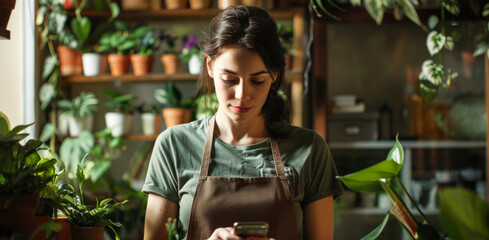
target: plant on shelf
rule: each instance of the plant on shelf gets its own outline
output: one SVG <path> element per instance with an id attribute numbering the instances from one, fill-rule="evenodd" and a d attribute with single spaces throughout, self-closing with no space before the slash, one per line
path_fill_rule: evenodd
<path id="1" fill-rule="evenodd" d="M 135 96 L 131 94 L 123 94 L 117 91 L 109 90 L 101 90 L 100 94 L 108 97 L 111 101 L 105 102 L 105 107 L 110 111 L 105 114 L 106 126 L 112 130 L 112 135 L 115 137 L 119 137 L 123 135 L 128 134 L 132 123 L 132 114 L 134 107 L 130 103 L 131 100 L 135 98 Z"/>
<path id="2" fill-rule="evenodd" d="M 175 87 L 170 80 L 166 85 L 165 89 L 156 89 L 154 92 L 154 96 L 157 101 L 164 105 L 162 112 L 163 117 L 167 128 L 180 124 L 190 122 L 191 118 L 191 110 L 194 106 L 194 102 L 192 98 L 186 98 L 182 100 L 182 95 L 180 91 Z"/>
<path id="3" fill-rule="evenodd" d="M 278 31 L 280 41 L 285 55 L 286 65 L 286 69 L 289 70 L 292 68 L 292 56 L 290 52 L 291 52 L 293 45 L 293 26 L 291 25 L 287 26 L 283 25 L 285 24 L 277 23 L 277 33 Z"/>
<path id="4" fill-rule="evenodd" d="M 430 240 L 442 239 L 444 237 L 433 226 L 406 189 L 399 177 L 399 173 L 404 164 L 404 151 L 401 144 L 396 137 L 396 143 L 388 154 L 387 159 L 357 172 L 338 177 L 347 187 L 355 191 L 362 192 L 380 192 L 384 191 L 388 195 L 392 202 L 392 209 L 388 212 L 380 225 L 362 239 L 375 239 L 379 237 L 391 215 L 396 218 L 411 239 Z M 465 193 L 468 190 L 459 190 L 443 189 L 440 191 L 441 201 L 441 209 L 439 217 L 443 227 L 448 236 L 457 239 L 487 239 L 489 236 L 489 230 L 486 228 L 489 223 L 489 206 L 480 199 L 474 194 Z M 421 219 L 417 219 L 410 208 L 412 204 L 421 216 Z M 477 211 L 482 211 L 482 214 L 478 214 Z M 409 200 L 409 206 L 405 200 Z"/>
<path id="5" fill-rule="evenodd" d="M 179 39 L 179 37 L 168 34 L 163 34 L 163 29 L 160 35 L 161 42 L 164 43 L 163 53 L 160 58 L 161 62 L 162 62 L 165 74 L 173 74 L 182 72 L 183 66 L 178 55 L 179 54 L 179 50 L 177 46 L 177 42 Z"/>
<path id="6" fill-rule="evenodd" d="M 120 207 L 128 201 L 116 202 L 114 199 L 109 198 L 99 201 L 97 198 L 94 206 L 86 204 L 85 203 L 83 192 L 83 183 L 85 182 L 86 178 L 83 168 L 78 164 L 76 174 L 78 185 L 78 192 L 71 184 L 62 184 L 58 192 L 62 197 L 61 207 L 59 210 L 68 217 L 68 221 L 72 227 L 72 236 L 76 236 L 80 239 L 103 239 L 104 227 L 108 227 L 114 232 L 116 239 L 120 239 L 114 227 L 123 227 L 120 223 L 113 222 L 109 217 L 109 216 L 115 209 Z M 98 236 L 91 235 L 95 231 Z M 92 233 L 85 232 L 87 231 L 92 232 Z"/>
<path id="7" fill-rule="evenodd" d="M 218 101 L 217 96 L 214 92 L 209 94 L 202 94 L 197 98 L 195 102 L 196 110 L 196 119 L 201 119 L 212 116 L 216 113 L 219 105 Z"/>
<path id="8" fill-rule="evenodd" d="M 86 129 L 91 131 L 93 123 L 93 114 L 97 109 L 98 100 L 93 93 L 87 92 L 81 92 L 79 96 L 75 97 L 72 101 L 68 100 L 62 100 L 58 102 L 58 107 L 63 111 L 61 115 L 60 121 L 60 125 L 69 124 L 70 136 L 78 136 L 82 130 Z"/>
<path id="9" fill-rule="evenodd" d="M 24 133 L 19 133 L 33 124 L 15 126 L 12 130 L 10 124 L 8 117 L 0 111 L 0 216 L 0 236 L 8 237 L 12 234 L 20 234 L 25 238 L 29 237 L 29 234 L 33 232 L 34 219 L 34 215 L 39 202 L 40 195 L 47 196 L 53 196 L 50 185 L 56 176 L 55 165 L 57 161 L 48 149 L 41 147 L 43 143 L 41 141 L 32 139 L 27 141 L 24 145 L 18 143 L 30 134 Z"/>
<path id="10" fill-rule="evenodd" d="M 144 75 L 148 73 L 151 73 L 154 59 L 153 53 L 158 49 L 160 45 L 160 41 L 159 37 L 152 28 L 144 24 L 141 25 L 137 26 L 132 34 L 136 40 L 137 44 L 135 48 L 135 51 L 130 57 L 133 68 L 134 74 L 137 76 Z"/>
<path id="11" fill-rule="evenodd" d="M 138 108 L 141 117 L 142 123 L 143 134 L 146 135 L 154 135 L 154 134 L 159 132 L 160 128 L 161 120 L 161 115 L 159 115 L 160 109 L 160 108 L 157 104 L 153 103 L 142 103 Z"/>
<path id="12" fill-rule="evenodd" d="M 111 72 L 112 76 L 119 76 L 125 74 L 129 72 L 130 57 L 129 56 L 131 50 L 134 49 L 137 44 L 137 42 L 131 34 L 133 27 L 129 24 L 125 22 L 119 21 L 114 22 L 114 29 L 107 32 L 102 35 L 99 42 L 99 46 L 97 50 L 100 54 L 105 52 L 109 53 L 108 58 L 109 65 Z"/>
<path id="13" fill-rule="evenodd" d="M 189 72 L 192 74 L 199 74 L 201 70 L 202 66 L 203 51 L 201 50 L 197 44 L 197 36 L 194 35 L 190 37 L 186 36 L 182 37 L 184 43 L 181 45 L 180 50 L 180 56 L 183 61 L 188 63 Z"/>

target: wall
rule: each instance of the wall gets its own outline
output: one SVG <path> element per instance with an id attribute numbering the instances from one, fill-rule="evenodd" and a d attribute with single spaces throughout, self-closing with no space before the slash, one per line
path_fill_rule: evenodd
<path id="1" fill-rule="evenodd" d="M 15 8 L 12 12 L 7 28 L 11 32 L 11 36 L 10 40 L 0 40 L 0 87 L 0 111 L 4 112 L 9 118 L 12 126 L 24 123 L 23 105 L 24 103 L 23 94 L 23 20 L 22 16 L 23 10 L 23 0 L 17 0 Z"/>

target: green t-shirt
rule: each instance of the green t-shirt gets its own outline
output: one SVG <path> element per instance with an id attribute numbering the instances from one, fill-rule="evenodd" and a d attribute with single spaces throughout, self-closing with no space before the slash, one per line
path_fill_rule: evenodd
<path id="1" fill-rule="evenodd" d="M 145 182 L 142 191 L 146 193 L 154 193 L 160 195 L 173 202 L 179 206 L 179 218 L 182 223 L 184 231 L 187 232 L 193 198 L 198 181 L 205 139 L 209 118 L 207 118 L 167 129 L 159 135 L 155 144 Z M 312 202 L 330 196 L 338 197 L 344 191 L 340 181 L 336 179 L 337 171 L 328 147 L 323 138 L 313 131 L 293 126 L 285 125 L 278 133 L 277 140 L 293 200 L 300 240 L 303 234 L 303 207 Z M 237 146 L 226 143 L 215 136 L 209 169 L 209 176 L 241 177 L 242 178 L 275 176 L 275 168 L 270 146 L 270 140 L 266 140 L 256 144 L 244 146 Z"/>

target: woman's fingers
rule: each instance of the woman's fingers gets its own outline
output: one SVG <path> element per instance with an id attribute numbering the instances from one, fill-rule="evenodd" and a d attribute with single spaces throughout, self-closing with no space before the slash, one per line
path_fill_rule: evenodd
<path id="1" fill-rule="evenodd" d="M 218 228 L 216 229 L 208 240 L 240 240 L 242 239 L 235 235 L 234 236 L 233 231 L 234 231 L 232 227 L 228 227 L 224 228 Z"/>

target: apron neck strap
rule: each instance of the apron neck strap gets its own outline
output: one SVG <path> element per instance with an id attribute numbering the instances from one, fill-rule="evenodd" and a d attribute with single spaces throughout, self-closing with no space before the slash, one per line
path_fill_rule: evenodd
<path id="1" fill-rule="evenodd" d="M 209 124 L 207 132 L 204 146 L 204 150 L 202 159 L 200 175 L 199 179 L 206 179 L 208 175 L 210 159 L 212 148 L 214 132 L 215 122 L 215 116 L 212 116 L 209 121 Z M 282 179 L 286 179 L 284 167 L 281 157 L 277 141 L 274 138 L 270 137 L 270 143 L 273 157 L 275 165 L 275 169 L 278 177 Z"/>

